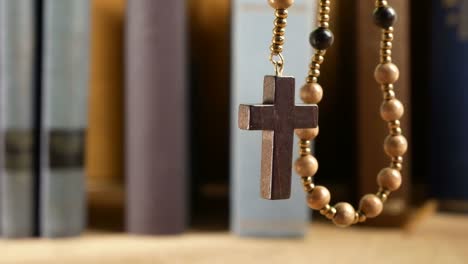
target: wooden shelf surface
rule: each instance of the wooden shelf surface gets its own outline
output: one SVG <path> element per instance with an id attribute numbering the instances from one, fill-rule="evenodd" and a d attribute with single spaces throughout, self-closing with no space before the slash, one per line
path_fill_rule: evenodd
<path id="1" fill-rule="evenodd" d="M 143 237 L 120 234 L 89 232 L 80 238 L 55 240 L 0 240 L 0 263 L 14 264 L 18 263 L 53 264 L 129 263 L 133 264 L 146 263 L 239 263 L 243 264 L 252 263 L 284 264 L 289 263 L 348 263 L 390 263 L 394 264 L 417 263 L 448 263 L 453 264 L 468 263 L 468 216 L 436 215 L 422 222 L 411 234 L 395 229 L 377 229 L 360 227 L 347 229 L 339 229 L 323 223 L 317 223 L 312 225 L 306 238 L 301 240 L 277 240 L 240 238 L 226 232 L 204 233 L 193 231 L 181 236 L 153 237 Z"/>

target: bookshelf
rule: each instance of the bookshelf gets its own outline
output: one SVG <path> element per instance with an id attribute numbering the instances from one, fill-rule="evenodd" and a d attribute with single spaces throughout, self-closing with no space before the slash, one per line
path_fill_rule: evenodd
<path id="1" fill-rule="evenodd" d="M 468 263 L 468 251 L 465 246 L 468 241 L 468 216 L 436 215 L 424 221 L 410 233 L 395 229 L 355 228 L 339 229 L 324 223 L 313 223 L 306 238 L 302 240 L 286 240 L 250 239 L 239 238 L 224 232 L 203 233 L 193 230 L 184 235 L 163 237 L 139 237 L 120 234 L 95 232 L 91 231 L 79 238 L 58 240 L 34 240 L 0 241 L 0 263 L 16 264 L 21 263 L 49 264 L 62 263 L 72 264 L 117 263 L 227 263 L 267 263 L 271 264 L 280 263 L 396 263 L 400 264 L 411 263 Z"/>

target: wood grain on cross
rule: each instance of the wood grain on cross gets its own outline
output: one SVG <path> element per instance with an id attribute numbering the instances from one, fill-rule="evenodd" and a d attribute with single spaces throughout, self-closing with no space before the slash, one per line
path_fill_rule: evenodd
<path id="1" fill-rule="evenodd" d="M 265 76 L 264 83 L 264 93 L 263 104 L 259 105 L 240 105 L 238 123 L 240 129 L 249 130 L 263 130 L 261 172 L 261 194 L 263 198 L 273 200 L 286 199 L 290 198 L 291 188 L 292 153 L 294 136 L 294 129 L 307 128 L 313 128 L 317 127 L 318 119 L 318 107 L 315 105 L 295 105 L 295 81 L 293 77 Z"/>

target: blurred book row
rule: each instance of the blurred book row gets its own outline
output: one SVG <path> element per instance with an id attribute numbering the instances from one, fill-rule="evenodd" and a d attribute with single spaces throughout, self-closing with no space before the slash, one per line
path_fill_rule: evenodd
<path id="1" fill-rule="evenodd" d="M 301 237 L 311 220 L 298 178 L 294 184 L 291 200 L 272 202 L 259 199 L 261 133 L 247 133 L 237 129 L 237 105 L 241 102 L 260 102 L 263 75 L 273 74 L 273 69 L 268 61 L 268 49 L 272 30 L 273 12 L 266 2 L 255 0 L 134 0 L 0 0 L 0 166 L 0 234 L 4 237 L 63 237 L 80 235 L 86 228 L 118 229 L 137 234 L 178 234 L 190 228 L 209 229 L 230 229 L 240 236 L 276 236 Z M 393 56 L 402 73 L 396 91 L 408 110 L 401 124 L 412 145 L 404 170 L 404 188 L 391 197 L 382 216 L 369 223 L 373 225 L 402 226 L 415 208 L 429 198 L 436 198 L 449 210 L 468 212 L 468 95 L 465 84 L 468 80 L 468 1 L 449 1 L 435 0 L 423 4 L 405 0 L 391 0 L 390 4 L 398 11 Z M 382 150 L 386 128 L 379 115 L 380 93 L 373 77 L 373 70 L 378 61 L 380 31 L 372 24 L 373 1 L 332 1 L 331 29 L 335 32 L 335 41 L 322 68 L 325 97 L 320 106 L 320 135 L 314 150 L 321 165 L 315 181 L 330 188 L 337 202 L 343 200 L 357 201 L 360 195 L 375 191 L 375 175 L 388 162 Z M 288 19 L 285 74 L 296 76 L 297 88 L 302 84 L 312 51 L 307 40 L 315 24 L 316 0 L 296 0 Z"/>

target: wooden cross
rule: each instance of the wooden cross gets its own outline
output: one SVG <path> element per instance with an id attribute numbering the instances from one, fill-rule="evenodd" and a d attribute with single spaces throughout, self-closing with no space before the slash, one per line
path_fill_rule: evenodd
<path id="1" fill-rule="evenodd" d="M 295 105 L 295 81 L 293 77 L 265 76 L 264 83 L 263 105 L 240 105 L 238 124 L 240 129 L 249 130 L 263 130 L 261 172 L 261 196 L 266 199 L 275 200 L 290 198 L 291 186 L 292 155 L 294 135 L 294 129 L 307 128 L 313 128 L 317 127 L 318 119 L 318 109 L 317 105 Z"/>

